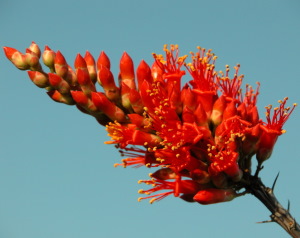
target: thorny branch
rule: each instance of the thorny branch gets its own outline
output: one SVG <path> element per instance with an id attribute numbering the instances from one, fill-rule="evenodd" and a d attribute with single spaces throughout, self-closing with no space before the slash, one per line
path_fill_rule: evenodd
<path id="1" fill-rule="evenodd" d="M 249 182 L 245 187 L 249 193 L 253 195 L 263 203 L 268 209 L 271 213 L 270 218 L 271 216 L 271 222 L 275 222 L 281 226 L 291 237 L 298 238 L 300 237 L 300 226 L 292 216 L 289 211 L 289 204 L 287 209 L 283 208 L 283 207 L 278 201 L 273 192 L 274 186 L 278 177 L 277 175 L 271 190 L 271 188 L 265 186 L 259 177 L 255 176 L 249 176 L 248 180 Z"/>

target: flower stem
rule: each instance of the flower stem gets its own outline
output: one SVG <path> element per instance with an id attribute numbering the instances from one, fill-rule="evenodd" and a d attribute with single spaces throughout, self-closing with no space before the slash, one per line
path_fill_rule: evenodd
<path id="1" fill-rule="evenodd" d="M 271 213 L 270 218 L 272 219 L 268 222 L 275 222 L 281 226 L 292 237 L 296 238 L 300 238 L 300 227 L 294 218 L 290 215 L 289 208 L 285 209 L 278 201 L 273 192 L 274 185 L 272 189 L 264 185 L 259 177 L 255 176 L 249 176 L 248 181 L 250 182 L 246 187 L 247 190 L 264 204 L 268 209 Z"/>

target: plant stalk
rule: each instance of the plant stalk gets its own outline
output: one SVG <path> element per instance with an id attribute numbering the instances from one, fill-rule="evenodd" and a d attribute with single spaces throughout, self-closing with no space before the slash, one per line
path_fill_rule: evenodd
<path id="1" fill-rule="evenodd" d="M 275 181 L 272 189 L 264 185 L 259 177 L 255 176 L 251 176 L 248 178 L 249 183 L 246 187 L 247 191 L 253 195 L 263 203 L 268 209 L 271 213 L 271 220 L 266 222 L 275 222 L 281 226 L 291 237 L 296 238 L 300 238 L 300 225 L 296 222 L 295 218 L 290 215 L 289 208 L 285 209 L 278 201 L 273 192 L 274 187 L 276 180 Z"/>

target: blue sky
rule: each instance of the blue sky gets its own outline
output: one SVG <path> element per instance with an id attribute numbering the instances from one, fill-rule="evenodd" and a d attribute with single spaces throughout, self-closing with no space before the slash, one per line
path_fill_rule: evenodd
<path id="1" fill-rule="evenodd" d="M 277 224 L 255 224 L 269 218 L 269 212 L 251 194 L 228 203 L 205 206 L 186 203 L 171 196 L 152 205 L 145 201 L 138 203 L 138 179 L 146 179 L 150 169 L 114 168 L 113 164 L 120 161 L 120 157 L 114 147 L 103 144 L 108 138 L 104 129 L 92 118 L 79 113 L 76 108 L 52 102 L 44 91 L 34 86 L 28 78 L 26 72 L 18 71 L 6 60 L 1 50 L 0 55 L 0 104 L 1 116 L 0 131 L 0 238 L 62 238 L 169 237 L 272 237 L 289 237 Z M 296 0 L 251 0 L 204 1 L 200 0 L 181 1 L 151 0 L 106 1 L 98 0 L 72 1 L 4 0 L 0 2 L 0 44 L 24 51 L 33 40 L 43 48 L 46 44 L 64 54 L 68 62 L 72 65 L 77 53 L 84 54 L 88 49 L 96 58 L 103 49 L 111 59 L 113 73 L 118 74 L 118 62 L 123 52 L 127 50 L 137 66 L 141 59 L 152 62 L 151 52 L 161 53 L 164 44 L 179 44 L 182 54 L 187 54 L 199 45 L 213 50 L 219 57 L 216 66 L 218 70 L 223 70 L 225 64 L 233 65 L 241 63 L 241 73 L 245 74 L 245 82 L 254 85 L 256 81 L 261 81 L 261 94 L 259 98 L 260 115 L 264 114 L 264 106 L 277 103 L 278 99 L 289 96 L 291 104 L 300 101 L 299 91 L 300 17 L 300 2 Z M 265 163 L 261 176 L 266 185 L 271 186 L 276 174 L 280 174 L 275 193 L 284 206 L 290 200 L 292 213 L 300 221 L 300 192 L 298 188 L 300 159 L 296 150 L 299 146 L 299 124 L 300 112 L 298 108 L 284 127 L 288 132 L 280 137 L 271 159 Z"/>

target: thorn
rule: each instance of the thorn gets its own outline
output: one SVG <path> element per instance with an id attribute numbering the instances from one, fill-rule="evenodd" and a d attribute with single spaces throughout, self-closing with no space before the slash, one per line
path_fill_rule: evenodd
<path id="1" fill-rule="evenodd" d="M 273 183 L 272 188 L 273 193 L 274 191 L 274 190 L 277 180 L 279 176 L 279 171 Z"/>
<path id="2" fill-rule="evenodd" d="M 265 220 L 267 221 L 255 222 L 258 224 L 266 223 L 275 222 L 272 220 Z"/>
<path id="3" fill-rule="evenodd" d="M 287 209 L 288 213 L 290 210 L 290 200 L 288 200 L 288 204 Z"/>

